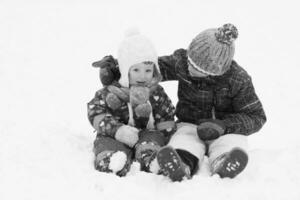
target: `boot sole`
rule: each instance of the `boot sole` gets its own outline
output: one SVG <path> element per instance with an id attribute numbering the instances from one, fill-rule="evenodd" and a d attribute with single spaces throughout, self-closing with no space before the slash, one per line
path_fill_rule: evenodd
<path id="1" fill-rule="evenodd" d="M 233 178 L 238 175 L 238 174 L 244 170 L 248 162 L 248 157 L 246 153 L 242 149 L 238 148 L 234 148 L 233 150 L 229 152 L 230 153 L 226 156 L 225 160 L 222 165 L 219 169 L 217 169 L 215 173 L 219 174 L 221 178 L 230 177 L 228 178 Z"/>
<path id="2" fill-rule="evenodd" d="M 162 170 L 163 174 L 167 176 L 173 181 L 182 181 L 184 177 L 188 177 L 187 178 L 190 176 L 186 173 L 184 166 L 182 166 L 182 161 L 180 157 L 176 151 L 171 147 L 164 147 L 158 152 L 157 156 L 157 160 L 161 170 Z"/>

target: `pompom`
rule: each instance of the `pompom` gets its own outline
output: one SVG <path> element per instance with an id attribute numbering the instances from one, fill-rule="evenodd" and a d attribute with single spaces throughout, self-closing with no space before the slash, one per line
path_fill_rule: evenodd
<path id="1" fill-rule="evenodd" d="M 138 28 L 137 27 L 133 27 L 125 31 L 125 37 L 131 37 L 136 35 L 140 35 L 140 32 Z"/>
<path id="2" fill-rule="evenodd" d="M 135 109 L 135 113 L 137 116 L 138 117 L 143 117 L 148 118 L 150 116 L 152 109 L 151 105 L 149 103 L 146 103 L 138 105 Z"/>
<path id="3" fill-rule="evenodd" d="M 150 90 L 148 87 L 134 86 L 133 85 L 130 89 L 130 103 L 135 107 L 137 105 L 142 104 L 148 101 L 149 100 Z"/>
<path id="4" fill-rule="evenodd" d="M 215 35 L 217 40 L 220 42 L 231 45 L 230 44 L 238 37 L 238 31 L 236 27 L 232 24 L 228 23 L 229 24 L 224 24 L 222 27 L 218 28 L 218 29 Z"/>

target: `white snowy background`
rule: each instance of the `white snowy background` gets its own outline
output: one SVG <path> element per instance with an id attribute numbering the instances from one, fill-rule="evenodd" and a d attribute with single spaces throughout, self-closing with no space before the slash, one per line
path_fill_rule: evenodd
<path id="1" fill-rule="evenodd" d="M 86 0 L 62 1 L 12 1 L 0 0 L 0 196 L 0 200 L 95 199 L 100 200 L 139 199 L 167 199 L 180 200 L 184 199 L 277 200 L 299 200 L 300 168 L 299 106 L 300 96 L 299 59 L 300 47 L 299 9 L 297 1 L 265 1 L 257 0 L 247 1 L 153 0 L 117 1 L 113 0 L 93 1 Z M 236 44 L 235 60 L 248 71 L 252 77 L 257 92 L 264 106 L 268 120 L 261 131 L 249 137 L 250 147 L 250 161 L 245 171 L 235 179 L 221 179 L 217 176 L 209 176 L 206 162 L 194 179 L 173 184 L 165 177 L 137 171 L 139 166 L 135 163 L 127 177 L 123 178 L 95 171 L 92 164 L 93 159 L 92 146 L 95 134 L 87 119 L 86 104 L 101 86 L 98 76 L 98 69 L 92 68 L 90 64 L 108 54 L 116 55 L 117 48 L 124 35 L 124 31 L 131 27 L 137 27 L 154 42 L 159 55 L 171 54 L 176 48 L 186 48 L 191 40 L 201 31 L 213 27 L 217 27 L 229 22 L 235 24 L 240 32 Z M 163 84 L 176 104 L 176 81 Z"/>

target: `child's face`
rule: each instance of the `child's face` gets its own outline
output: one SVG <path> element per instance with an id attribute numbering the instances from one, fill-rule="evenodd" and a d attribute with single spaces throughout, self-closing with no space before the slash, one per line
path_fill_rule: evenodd
<path id="1" fill-rule="evenodd" d="M 146 86 L 150 84 L 152 80 L 154 71 L 154 66 L 153 64 L 143 63 L 139 63 L 132 66 L 129 71 L 129 84 L 132 85 Z"/>
<path id="2" fill-rule="evenodd" d="M 197 70 L 192 66 L 190 65 L 192 64 L 188 64 L 188 68 L 189 74 L 193 77 L 206 77 L 207 75 Z"/>

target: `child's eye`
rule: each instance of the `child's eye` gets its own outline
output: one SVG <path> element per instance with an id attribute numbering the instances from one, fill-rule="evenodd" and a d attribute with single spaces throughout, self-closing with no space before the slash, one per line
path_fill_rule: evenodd
<path id="1" fill-rule="evenodd" d="M 153 71 L 151 69 L 147 69 L 146 72 L 149 73 Z"/>
<path id="2" fill-rule="evenodd" d="M 140 70 L 138 68 L 134 68 L 133 70 L 134 72 L 138 72 Z"/>

